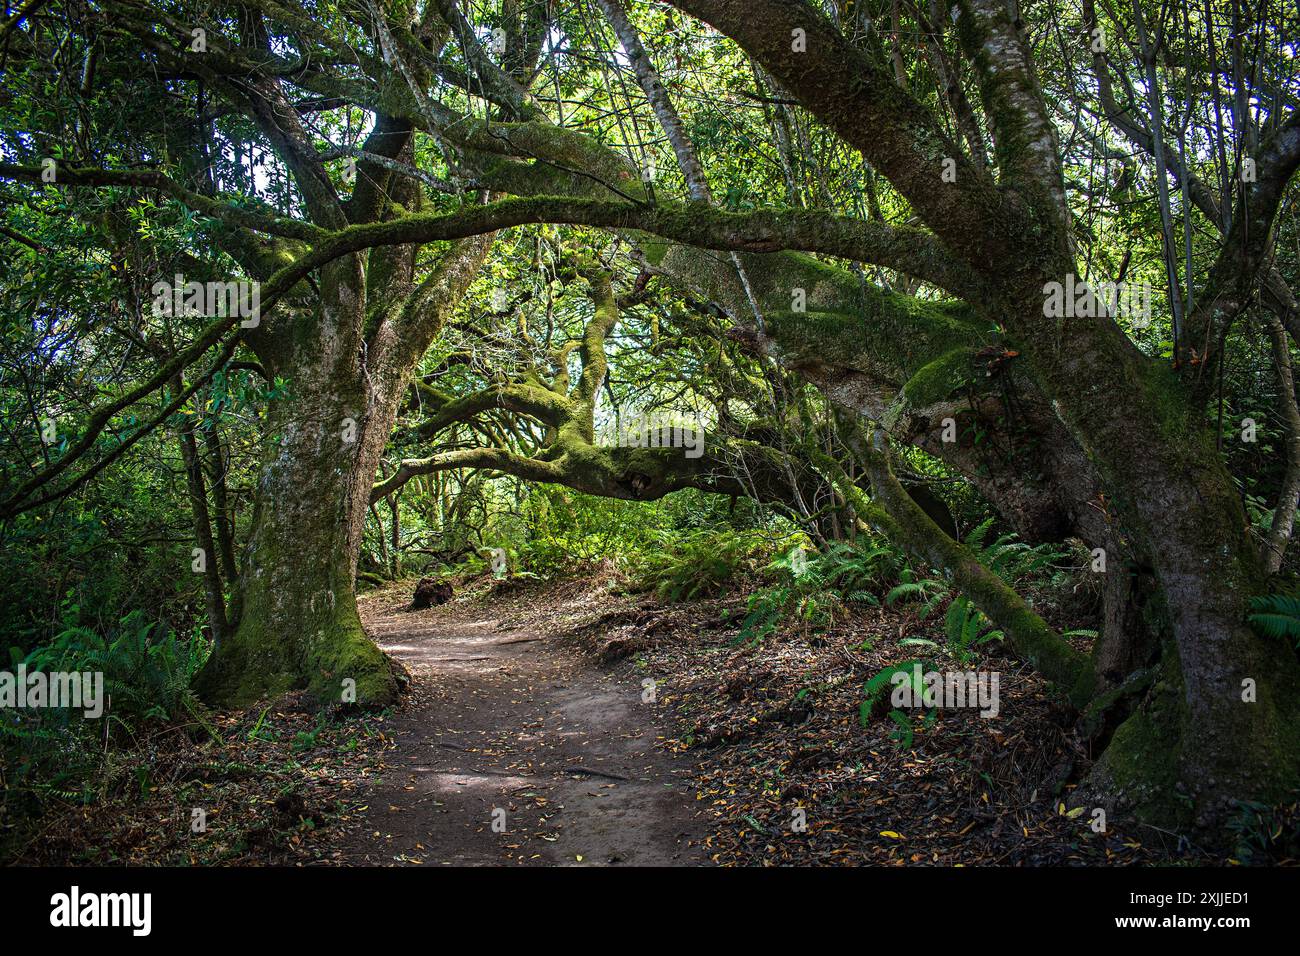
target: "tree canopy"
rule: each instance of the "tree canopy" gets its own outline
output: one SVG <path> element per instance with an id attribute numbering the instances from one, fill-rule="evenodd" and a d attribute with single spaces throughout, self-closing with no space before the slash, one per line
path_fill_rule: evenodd
<path id="1" fill-rule="evenodd" d="M 1181 831 L 1218 834 L 1241 801 L 1278 801 L 1300 787 L 1300 672 L 1292 532 L 1300 489 L 1300 417 L 1292 365 L 1300 325 L 1296 169 L 1300 162 L 1300 8 L 1287 0 L 1008 2 L 1001 0 L 244 0 L 27 0 L 0 21 L 0 408 L 0 533 L 5 543 L 3 625 L 18 658 L 48 644 L 70 614 L 101 630 L 142 607 L 212 651 L 193 682 L 205 703 L 239 708 L 291 690 L 382 705 L 397 699 L 400 678 L 360 624 L 356 586 L 508 556 L 528 572 L 654 550 L 649 530 L 782 528 L 825 554 L 844 541 L 877 540 L 938 578 L 1053 687 L 1095 755 L 1078 796 Z M 969 533 L 987 520 L 1025 547 L 1073 547 L 1097 599 L 1083 630 L 1037 605 Z"/>

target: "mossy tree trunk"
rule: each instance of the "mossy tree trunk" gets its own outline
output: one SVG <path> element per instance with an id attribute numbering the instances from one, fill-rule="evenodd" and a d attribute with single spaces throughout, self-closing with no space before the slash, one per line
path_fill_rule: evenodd
<path id="1" fill-rule="evenodd" d="M 288 392 L 272 400 L 265 425 L 267 440 L 255 493 L 253 519 L 241 575 L 243 614 L 236 631 L 218 647 L 196 682 L 205 699 L 240 707 L 289 690 L 306 689 L 321 701 L 391 701 L 397 688 L 388 661 L 363 631 L 354 597 L 354 580 L 371 484 L 396 411 L 397 393 L 376 387 L 356 340 L 363 300 L 355 296 L 358 284 L 342 274 L 351 262 L 331 265 L 320 321 L 298 335 L 279 358 L 276 368 Z"/>
<path id="2" fill-rule="evenodd" d="M 370 256 L 367 287 L 356 257 L 348 257 L 323 269 L 320 316 L 283 328 L 274 345 L 264 345 L 264 357 L 287 383 L 287 394 L 273 400 L 266 424 L 268 443 L 256 489 L 254 520 L 241 575 L 243 614 L 236 632 L 218 648 L 196 683 L 202 695 L 217 703 L 237 706 L 292 689 L 305 688 L 321 701 L 381 704 L 393 700 L 397 686 L 389 661 L 366 636 L 356 609 L 355 580 L 365 521 L 380 460 L 415 365 L 480 268 L 494 239 L 490 234 L 452 244 L 418 285 L 411 282 L 411 252 L 398 247 Z M 408 264 L 406 270 L 390 271 L 395 262 Z"/>
<path id="3" fill-rule="evenodd" d="M 400 243 L 351 253 L 320 263 L 315 287 L 301 282 L 277 309 L 244 337 L 272 378 L 284 382 L 284 394 L 272 399 L 265 424 L 267 441 L 255 494 L 253 523 L 240 577 L 242 613 L 237 630 L 222 642 L 196 680 L 196 689 L 211 703 L 237 707 L 293 689 L 304 689 L 323 703 L 386 704 L 395 698 L 398 684 L 390 661 L 365 634 L 358 612 L 354 584 L 371 489 L 411 373 L 482 266 L 495 236 L 490 231 L 443 246 L 417 276 L 418 243 Z M 292 173 L 313 222 L 327 229 L 384 221 L 423 206 L 419 183 L 391 173 L 392 162 L 414 162 L 411 124 L 380 113 L 368 138 L 348 197 L 341 197 L 277 80 L 265 79 L 236 94 Z M 279 269 L 304 255 L 301 246 L 283 245 Z M 250 246 L 246 236 L 229 244 L 237 257 Z M 245 262 L 251 270 L 267 271 L 253 254 Z"/>
<path id="4" fill-rule="evenodd" d="M 976 166 L 881 65 L 850 45 L 829 22 L 803 5 L 766 0 L 673 0 L 673 4 L 733 37 L 796 97 L 851 144 L 903 194 L 948 250 L 982 277 L 987 287 L 970 302 L 990 323 L 1003 323 L 1009 345 L 1025 356 L 1030 374 L 1100 479 L 1117 521 L 1152 564 L 1168 626 L 1158 681 L 1130 718 L 1118 727 L 1095 772 L 1107 792 L 1153 819 L 1200 823 L 1215 833 L 1237 799 L 1276 800 L 1300 785 L 1298 668 L 1291 649 L 1258 637 L 1246 623 L 1249 598 L 1265 589 L 1264 566 L 1233 483 L 1203 425 L 1204 376 L 1188 381 L 1138 351 L 1109 315 L 1044 319 L 1046 283 L 1066 283 L 1076 273 L 1060 148 L 1025 35 L 999 0 L 959 0 L 958 36 L 975 71 L 996 152 L 997 184 Z M 1300 118 L 1293 114 L 1262 147 L 1259 179 L 1238 197 L 1238 215 L 1188 322 L 1189 341 L 1206 346 L 1211 369 L 1224 333 L 1249 299 L 1267 255 L 1278 198 L 1300 162 Z M 805 53 L 788 42 L 797 30 L 806 36 Z M 955 168 L 956 178 L 941 175 L 945 162 Z M 1176 781 L 1184 799 L 1170 799 Z M 1107 573 L 1126 573 L 1120 560 Z"/>
<path id="5" fill-rule="evenodd" d="M 1156 682 L 1112 737 L 1093 775 L 1113 801 L 1132 806 L 1151 821 L 1199 825 L 1214 839 L 1238 800 L 1278 800 L 1300 785 L 1300 670 L 1289 647 L 1256 634 L 1247 622 L 1250 598 L 1267 590 L 1265 569 L 1239 495 L 1187 388 L 1174 374 L 1145 360 L 1112 322 L 1079 318 L 1065 320 L 1057 348 L 1048 347 L 1031 311 L 1042 299 L 1027 292 L 1017 304 L 1017 333 L 1033 345 L 1029 357 L 1071 433 L 1089 453 L 1112 500 L 1116 522 L 1148 558 L 1160 596 L 1141 617 L 1156 616 L 1156 630 L 1164 635 Z M 1122 554 L 1108 556 L 1106 575 L 1129 575 Z M 1058 281 L 1074 267 L 1071 262 L 1054 273 Z"/>

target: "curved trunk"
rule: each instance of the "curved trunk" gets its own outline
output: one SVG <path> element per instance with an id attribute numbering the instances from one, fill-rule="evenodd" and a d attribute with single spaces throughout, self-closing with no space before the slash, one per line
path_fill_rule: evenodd
<path id="1" fill-rule="evenodd" d="M 204 698 L 223 705 L 246 706 L 259 698 L 305 688 L 323 702 L 381 703 L 393 699 L 397 687 L 389 662 L 362 629 L 354 594 L 356 566 L 371 484 L 395 411 L 395 401 L 375 402 L 367 419 L 365 390 L 360 383 L 303 375 L 292 381 L 293 396 L 275 402 L 267 424 L 272 440 L 258 480 L 252 529 L 242 570 L 243 614 L 236 632 L 217 649 L 195 684 Z"/>
<path id="2" fill-rule="evenodd" d="M 305 689 L 323 703 L 385 704 L 395 699 L 399 687 L 393 664 L 364 633 L 355 601 L 356 570 L 376 473 L 412 371 L 484 262 L 494 238 L 490 233 L 450 245 L 418 284 L 413 281 L 414 250 L 395 246 L 380 255 L 342 258 L 321 270 L 319 311 L 312 315 L 284 316 L 264 343 L 264 362 L 288 384 L 288 395 L 272 402 L 266 426 L 269 439 L 256 489 L 253 522 L 241 576 L 242 614 L 237 630 L 215 652 L 196 680 L 196 689 L 212 703 L 239 707 L 288 690 Z"/>
<path id="3" fill-rule="evenodd" d="M 1130 806 L 1142 820 L 1167 825 L 1194 825 L 1216 842 L 1226 838 L 1222 826 L 1243 800 L 1274 801 L 1287 798 L 1300 784 L 1300 671 L 1293 651 L 1282 642 L 1261 637 L 1245 623 L 1252 586 L 1242 576 L 1243 557 L 1209 531 L 1191 550 L 1186 542 L 1166 541 L 1156 562 L 1160 589 L 1157 611 L 1168 627 L 1155 676 L 1133 713 L 1119 725 L 1093 771 L 1090 788 L 1104 795 L 1102 802 Z M 1206 519 L 1205 508 L 1193 502 L 1184 513 Z"/>
<path id="4" fill-rule="evenodd" d="M 345 261 L 324 270 L 320 313 L 295 319 L 296 326 L 283 326 L 280 350 L 267 355 L 278 378 L 286 381 L 287 394 L 272 400 L 267 414 L 265 451 L 255 493 L 253 521 L 240 575 L 242 613 L 237 629 L 214 652 L 194 683 L 204 700 L 223 706 L 245 706 L 266 697 L 304 688 L 321 703 L 387 703 L 395 698 L 398 684 L 390 662 L 365 634 L 356 608 L 354 581 L 371 486 L 386 439 L 393 426 L 404 377 L 366 365 L 367 348 L 361 340 L 363 303 L 357 263 Z"/>
<path id="5" fill-rule="evenodd" d="M 1193 823 L 1215 841 L 1224 839 L 1223 825 L 1238 800 L 1281 800 L 1300 785 L 1300 664 L 1286 643 L 1260 637 L 1246 624 L 1250 598 L 1265 591 L 1266 576 L 1240 497 L 1196 406 L 1168 369 L 1144 359 L 1108 316 L 1078 317 L 1056 323 L 1060 344 L 1031 352 L 1033 365 L 1071 434 L 1088 453 L 1110 497 L 1104 504 L 1137 553 L 1149 555 L 1167 633 L 1156 678 L 1135 712 L 1117 728 L 1093 775 L 1116 802 L 1131 804 L 1141 818 L 1181 826 Z M 1027 340 L 1041 332 L 1030 324 L 1044 283 L 1035 280 L 1009 313 Z M 1106 575 L 1129 575 L 1128 563 L 1111 555 Z"/>

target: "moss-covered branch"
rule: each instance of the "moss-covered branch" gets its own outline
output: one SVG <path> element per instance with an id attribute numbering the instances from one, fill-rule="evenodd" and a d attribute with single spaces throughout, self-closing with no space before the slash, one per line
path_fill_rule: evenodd
<path id="1" fill-rule="evenodd" d="M 462 397 L 447 397 L 444 402 L 433 410 L 430 416 L 405 432 L 402 438 L 427 441 L 452 424 L 465 422 L 486 411 L 499 409 L 533 417 L 552 427 L 557 427 L 568 416 L 572 414 L 572 404 L 566 396 L 560 395 L 548 388 L 524 381 L 489 387 Z"/>
<path id="2" fill-rule="evenodd" d="M 1089 659 L 1066 643 L 1004 580 L 977 559 L 969 548 L 945 534 L 908 493 L 895 476 L 887 458 L 887 439 L 880 430 L 871 443 L 856 428 L 847 428 L 845 440 L 870 477 L 874 496 L 868 498 L 831 458 L 819 454 L 817 461 L 862 518 L 918 559 L 950 573 L 956 585 L 1003 631 L 1014 650 L 1046 677 L 1056 683 L 1075 705 L 1081 707 L 1091 698 L 1094 682 Z"/>
<path id="3" fill-rule="evenodd" d="M 891 70 L 848 41 L 825 16 L 808 5 L 780 0 L 671 0 L 674 6 L 708 23 L 736 41 L 808 109 L 854 147 L 904 195 L 912 206 L 959 257 L 970 263 L 1007 258 L 1014 234 L 988 228 L 991 221 L 1006 220 L 1015 209 L 945 132 L 929 110 L 896 83 Z M 947 167 L 956 177 L 942 175 Z"/>
<path id="4" fill-rule="evenodd" d="M 344 255 L 382 246 L 465 238 L 525 224 L 554 223 L 640 231 L 693 247 L 741 252 L 810 251 L 893 268 L 932 281 L 936 286 L 964 293 L 978 292 L 979 285 L 969 270 L 953 261 L 933 236 L 923 230 L 837 216 L 813 210 L 765 210 L 734 214 L 689 202 L 655 205 L 559 196 L 540 196 L 528 198 L 510 198 L 449 213 L 409 215 L 383 222 L 352 225 L 319 239 L 298 266 L 302 275 Z"/>

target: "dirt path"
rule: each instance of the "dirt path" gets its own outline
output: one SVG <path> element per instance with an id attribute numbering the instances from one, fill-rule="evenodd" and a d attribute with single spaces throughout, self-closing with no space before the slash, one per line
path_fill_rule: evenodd
<path id="1" fill-rule="evenodd" d="M 369 806 L 343 846 L 343 861 L 356 864 L 499 865 L 693 865 L 709 861 L 698 842 L 705 835 L 689 783 L 689 766 L 655 747 L 659 727 L 654 705 L 643 703 L 640 685 L 602 672 L 588 661 L 531 632 L 499 628 L 487 609 L 477 616 L 444 608 L 410 614 L 403 609 L 410 594 L 389 592 L 366 601 L 362 612 L 370 635 L 388 652 L 402 660 L 413 674 L 412 696 L 388 722 L 398 744 L 382 777 L 360 796 Z"/>

